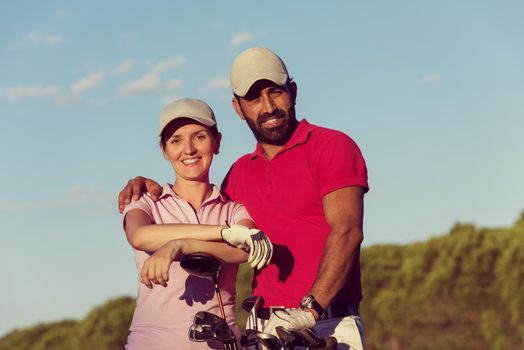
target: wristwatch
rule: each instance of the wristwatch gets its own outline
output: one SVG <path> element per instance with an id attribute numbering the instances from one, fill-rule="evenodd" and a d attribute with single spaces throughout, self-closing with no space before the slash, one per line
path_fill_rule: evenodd
<path id="1" fill-rule="evenodd" d="M 325 310 L 318 302 L 313 295 L 307 295 L 301 300 L 300 307 L 302 309 L 312 309 L 316 311 L 320 317 L 324 314 Z"/>

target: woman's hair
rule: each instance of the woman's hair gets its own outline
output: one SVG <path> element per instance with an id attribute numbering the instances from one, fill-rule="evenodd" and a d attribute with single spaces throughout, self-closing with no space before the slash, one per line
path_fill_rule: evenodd
<path id="1" fill-rule="evenodd" d="M 190 118 L 177 118 L 166 125 L 166 126 L 162 131 L 160 138 L 159 145 L 162 150 L 165 150 L 165 146 L 167 141 L 172 135 L 176 129 L 178 129 L 181 125 L 181 121 L 185 121 L 187 123 L 186 121 L 197 122 Z M 211 134 L 215 139 L 219 131 L 216 125 L 209 127 L 204 125 L 211 133 Z"/>

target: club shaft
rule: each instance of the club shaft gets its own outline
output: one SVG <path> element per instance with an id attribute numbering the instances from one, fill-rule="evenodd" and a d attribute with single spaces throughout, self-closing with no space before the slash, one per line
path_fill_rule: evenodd
<path id="1" fill-rule="evenodd" d="M 215 281 L 215 290 L 217 298 L 218 299 L 221 316 L 223 319 L 227 319 L 225 317 L 225 313 L 221 296 L 220 289 L 218 285 L 218 281 Z"/>

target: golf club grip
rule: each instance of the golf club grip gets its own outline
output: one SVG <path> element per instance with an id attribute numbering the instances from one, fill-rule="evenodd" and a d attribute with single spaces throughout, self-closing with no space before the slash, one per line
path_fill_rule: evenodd
<path id="1" fill-rule="evenodd" d="M 324 337 L 318 345 L 310 347 L 310 349 L 317 349 L 332 350 L 336 350 L 338 344 L 336 338 L 335 338 L 331 336 L 326 336 L 328 337 Z"/>

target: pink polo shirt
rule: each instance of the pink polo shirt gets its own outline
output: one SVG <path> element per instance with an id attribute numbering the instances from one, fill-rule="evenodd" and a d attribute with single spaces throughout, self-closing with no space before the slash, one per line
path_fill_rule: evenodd
<path id="1" fill-rule="evenodd" d="M 266 305 L 297 307 L 314 282 L 330 228 L 325 217 L 323 207 L 323 197 L 330 192 L 349 186 L 359 186 L 368 189 L 367 172 L 365 161 L 356 143 L 344 133 L 310 124 L 303 118 L 289 140 L 270 162 L 266 159 L 259 144 L 253 153 L 244 155 L 234 163 L 222 185 L 223 191 L 234 200 L 242 202 L 248 209 L 260 229 L 266 233 L 274 245 L 273 257 L 269 266 L 256 273 L 253 294 L 264 297 Z M 360 268 L 357 254 L 353 267 L 347 276 L 339 276 L 347 282 L 334 300 L 358 303 L 361 299 Z"/>
<path id="2" fill-rule="evenodd" d="M 171 265 L 169 271 L 169 281 L 167 287 L 155 285 L 152 290 L 141 284 L 139 276 L 137 305 L 134 314 L 126 347 L 130 350 L 191 349 L 210 349 L 207 343 L 196 343 L 188 340 L 188 330 L 197 311 L 206 311 L 220 315 L 219 307 L 211 280 L 190 275 L 180 267 L 180 263 L 175 261 Z M 215 185 L 211 195 L 195 213 L 188 202 L 176 195 L 169 184 L 165 184 L 160 199 L 156 203 L 149 196 L 144 196 L 126 206 L 123 213 L 124 217 L 132 209 L 142 209 L 149 217 L 152 224 L 166 224 L 170 223 L 228 225 L 234 224 L 244 219 L 252 219 L 242 204 L 226 200 Z M 223 264 L 219 282 L 227 321 L 230 326 L 238 332 L 235 321 L 235 284 L 238 264 Z M 139 274 L 145 261 L 150 255 L 142 251 L 134 250 L 135 260 Z"/>

